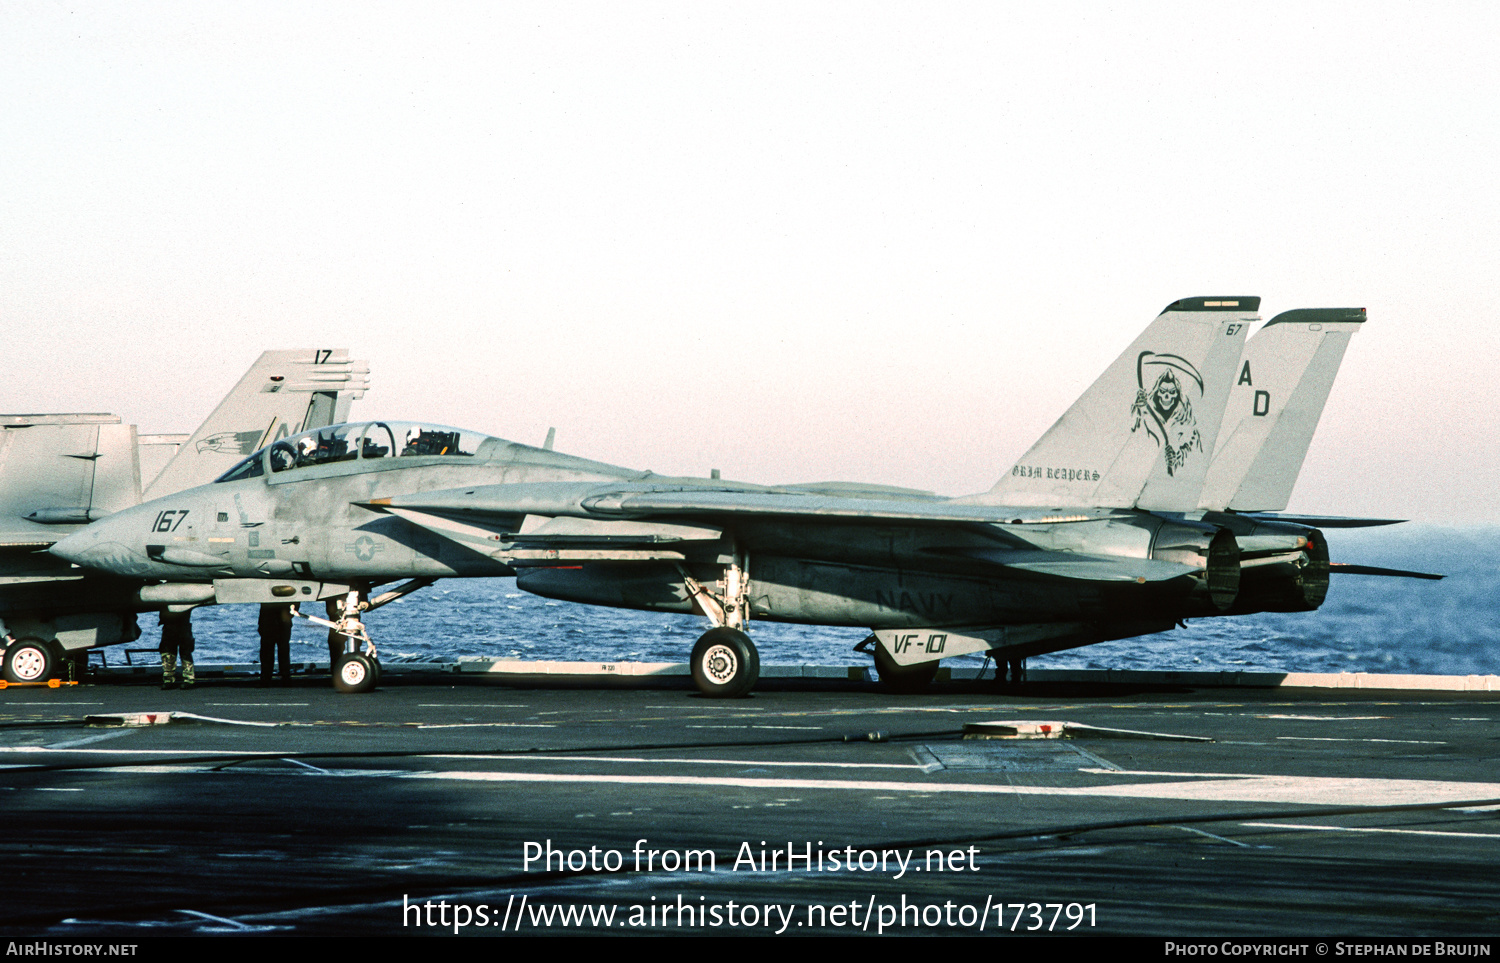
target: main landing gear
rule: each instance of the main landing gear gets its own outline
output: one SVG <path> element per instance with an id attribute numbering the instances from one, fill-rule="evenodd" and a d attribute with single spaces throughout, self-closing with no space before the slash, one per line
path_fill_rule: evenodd
<path id="1" fill-rule="evenodd" d="M 748 555 L 731 548 L 731 558 L 717 587 L 723 590 L 719 593 L 711 592 L 679 565 L 685 588 L 697 607 L 714 625 L 698 639 L 692 651 L 690 662 L 693 681 L 703 695 L 712 698 L 735 698 L 747 695 L 759 679 L 760 663 L 757 649 L 742 627 L 748 619 Z"/>
<path id="2" fill-rule="evenodd" d="M 308 621 L 326 627 L 344 639 L 344 651 L 333 659 L 330 667 L 333 686 L 338 692 L 361 693 L 372 691 L 379 683 L 381 669 L 374 644 L 360 618 L 360 613 L 372 610 L 434 583 L 436 578 L 420 578 L 411 580 L 373 598 L 368 597 L 368 591 L 353 588 L 337 606 L 339 617 L 335 620 L 295 613 Z"/>
<path id="3" fill-rule="evenodd" d="M 749 637 L 738 629 L 722 626 L 709 629 L 695 644 L 691 658 L 691 669 L 694 683 L 704 695 L 717 698 L 733 698 L 745 695 L 759 678 L 759 661 L 757 649 Z"/>

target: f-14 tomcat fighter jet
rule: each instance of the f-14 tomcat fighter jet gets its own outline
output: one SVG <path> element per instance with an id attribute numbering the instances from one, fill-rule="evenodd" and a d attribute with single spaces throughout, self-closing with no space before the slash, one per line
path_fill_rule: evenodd
<path id="1" fill-rule="evenodd" d="M 372 687 L 379 669 L 359 612 L 441 577 L 516 575 L 518 587 L 542 596 L 618 607 L 701 614 L 712 624 L 694 646 L 690 662 L 697 687 L 710 696 L 741 696 L 758 679 L 759 655 L 745 628 L 751 619 L 870 627 L 880 676 L 902 690 L 925 685 L 942 657 L 984 651 L 1006 660 L 1107 640 L 1168 630 L 1186 618 L 1269 610 L 1314 610 L 1323 600 L 1331 567 L 1317 520 L 1278 521 L 1245 512 L 1282 509 L 1350 335 L 1364 318 L 1363 309 L 1323 309 L 1280 314 L 1243 350 L 1259 298 L 1219 297 L 1185 299 L 1171 304 L 989 492 L 956 499 L 889 487 L 829 483 L 771 487 L 716 479 L 663 477 L 451 428 L 400 422 L 344 424 L 284 439 L 251 454 L 214 483 L 118 513 L 53 546 L 52 552 L 75 563 L 137 578 L 201 583 L 205 598 L 246 578 L 268 579 L 277 598 L 346 596 L 338 629 L 355 641 L 334 667 L 335 685 L 349 692 Z M 371 587 L 403 578 L 409 582 L 371 601 Z"/>
<path id="2" fill-rule="evenodd" d="M 6 643 L 0 672 L 7 683 L 44 681 L 71 663 L 75 674 L 93 648 L 137 639 L 137 612 L 188 607 L 198 601 L 198 588 L 82 571 L 43 551 L 91 522 L 125 510 L 146 500 L 205 483 L 269 442 L 317 426 L 347 420 L 349 407 L 368 387 L 368 364 L 348 358 L 346 349 L 267 350 L 192 435 L 138 435 L 136 427 L 111 414 L 0 415 L 0 633 Z M 263 583 L 244 581 L 241 593 L 245 602 L 266 589 Z"/>

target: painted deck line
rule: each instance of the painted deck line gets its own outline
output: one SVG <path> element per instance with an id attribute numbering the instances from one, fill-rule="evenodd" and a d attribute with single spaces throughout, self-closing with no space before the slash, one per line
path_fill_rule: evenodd
<path id="1" fill-rule="evenodd" d="M 1080 670 L 1036 670 L 1027 673 L 1030 683 L 1052 683 L 1189 686 L 1199 688 L 1320 688 L 1389 691 L 1500 692 L 1500 675 L 1443 675 L 1355 673 L 1308 673 L 1264 671 Z M 690 674 L 687 663 L 527 661 L 527 660 L 466 658 L 456 662 L 383 662 L 382 673 L 397 675 L 456 674 L 518 680 L 566 679 L 570 681 L 600 681 L 639 678 L 687 678 Z M 863 684 L 873 681 L 869 666 L 785 665 L 762 665 L 760 678 L 770 680 L 802 679 Z M 258 664 L 198 664 L 199 676 L 231 675 L 259 676 Z M 941 667 L 936 681 L 974 681 L 981 671 L 976 666 Z M 97 670 L 107 678 L 133 678 L 155 670 L 156 666 L 113 666 Z M 300 663 L 292 667 L 297 674 L 327 674 L 328 663 Z M 994 670 L 986 669 L 983 676 L 988 679 Z"/>
<path id="2" fill-rule="evenodd" d="M 924 766 L 916 764 L 824 762 L 816 761 L 782 761 L 703 758 L 665 758 L 618 756 L 596 756 L 561 754 L 529 754 L 525 756 L 426 754 L 420 758 L 451 759 L 455 758 L 492 760 L 503 759 L 511 763 L 536 761 L 559 762 L 587 762 L 610 763 L 741 766 L 777 768 L 880 769 L 921 772 L 931 771 Z"/>
<path id="3" fill-rule="evenodd" d="M 1500 783 L 1474 783 L 1419 780 L 1276 776 L 1246 776 L 1225 780 L 1141 783 L 1079 787 L 1033 786 L 1011 784 L 666 775 L 451 771 L 407 774 L 402 778 L 497 783 L 615 784 L 619 785 L 796 790 L 1076 797 L 1116 797 L 1192 801 L 1276 803 L 1339 806 L 1415 805 L 1500 799 Z"/>
<path id="4" fill-rule="evenodd" d="M 1485 833 L 1430 830 L 1415 830 L 1374 827 L 1349 827 L 1306 824 L 1246 822 L 1238 824 L 1246 827 L 1285 830 L 1380 834 L 1414 835 L 1419 836 L 1487 839 L 1493 841 L 1500 841 L 1500 833 Z"/>

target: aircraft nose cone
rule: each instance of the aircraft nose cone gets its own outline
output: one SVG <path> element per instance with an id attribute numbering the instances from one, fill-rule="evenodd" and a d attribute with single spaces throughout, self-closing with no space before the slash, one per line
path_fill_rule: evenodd
<path id="1" fill-rule="evenodd" d="M 49 552 L 74 564 L 125 576 L 145 575 L 153 566 L 150 559 L 145 556 L 143 548 L 132 547 L 124 537 L 125 531 L 120 518 L 116 517 L 93 523 L 50 546 Z"/>

